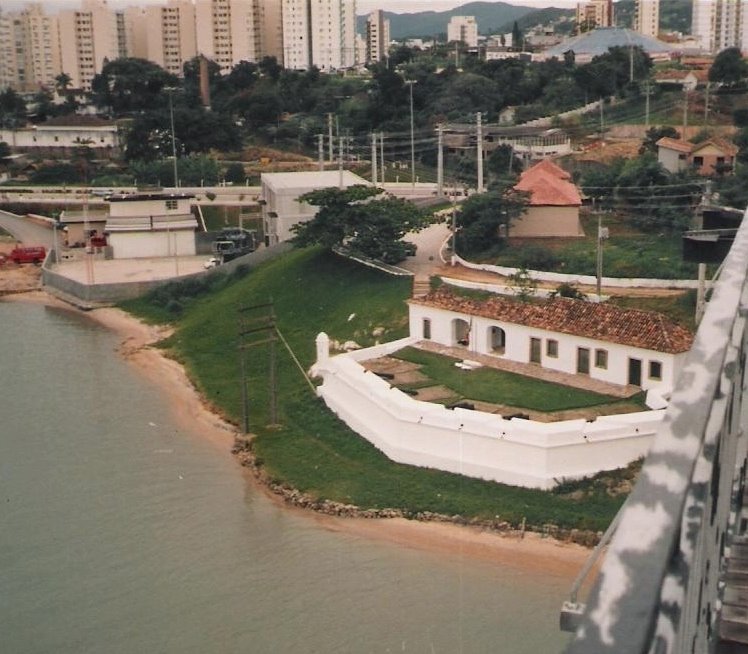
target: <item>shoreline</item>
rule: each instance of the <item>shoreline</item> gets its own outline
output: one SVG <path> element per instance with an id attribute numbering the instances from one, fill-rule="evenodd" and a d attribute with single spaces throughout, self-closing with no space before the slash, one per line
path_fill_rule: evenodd
<path id="1" fill-rule="evenodd" d="M 534 532 L 520 532 L 505 525 L 479 522 L 435 514 L 411 514 L 397 510 L 366 510 L 329 501 L 317 501 L 292 488 L 271 483 L 261 468 L 257 466 L 251 451 L 251 440 L 239 438 L 237 429 L 211 408 L 190 380 L 184 367 L 152 346 L 172 333 L 171 328 L 146 324 L 116 307 L 82 311 L 40 290 L 1 297 L 0 301 L 36 303 L 63 309 L 89 318 L 116 335 L 119 340 L 117 354 L 130 363 L 166 396 L 174 421 L 226 452 L 231 451 L 247 480 L 273 502 L 314 520 L 322 529 L 390 543 L 397 546 L 511 566 L 515 568 L 537 571 L 572 580 L 591 554 L 590 548 L 568 540 L 569 532 L 544 535 Z"/>

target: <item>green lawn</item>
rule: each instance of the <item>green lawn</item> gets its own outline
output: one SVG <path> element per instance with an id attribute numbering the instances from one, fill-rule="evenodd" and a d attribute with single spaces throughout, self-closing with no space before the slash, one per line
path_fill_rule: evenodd
<path id="1" fill-rule="evenodd" d="M 602 224 L 610 228 L 610 238 L 605 241 L 603 247 L 603 276 L 672 279 L 696 279 L 698 265 L 682 260 L 682 243 L 680 234 L 643 233 L 631 228 L 618 216 L 606 215 Z M 551 260 L 551 265 L 543 266 L 544 270 L 573 274 L 596 275 L 596 249 L 597 216 L 582 215 L 581 221 L 586 237 L 577 239 L 537 239 L 534 244 L 526 240 L 503 249 L 493 261 L 498 265 L 535 268 L 535 263 L 544 260 L 539 248 L 546 250 L 545 258 Z"/>
<path id="2" fill-rule="evenodd" d="M 504 404 L 515 407 L 548 412 L 602 405 L 618 401 L 614 397 L 586 391 L 490 368 L 481 368 L 467 372 L 454 366 L 457 359 L 413 348 L 406 348 L 393 354 L 393 357 L 420 364 L 420 371 L 436 383 L 447 387 L 463 398 L 497 404 Z"/>
<path id="3" fill-rule="evenodd" d="M 553 523 L 563 527 L 602 529 L 607 525 L 623 501 L 592 485 L 584 499 L 506 486 L 436 471 L 395 464 L 338 420 L 313 393 L 286 351 L 279 349 L 280 429 L 268 429 L 268 346 L 259 346 L 249 351 L 250 428 L 256 433 L 255 452 L 271 477 L 315 496 L 372 508 L 398 508 L 411 511 L 433 511 L 453 515 L 502 519 L 517 524 L 524 516 L 532 526 Z M 171 288 L 171 300 L 164 296 L 128 303 L 124 307 L 150 320 L 167 320 L 166 304 L 184 308 L 180 317 L 174 318 L 176 333 L 162 345 L 186 366 L 187 371 L 208 400 L 238 424 L 241 404 L 237 351 L 238 307 L 274 300 L 279 329 L 305 368 L 313 362 L 316 334 L 323 330 L 338 341 L 352 339 L 365 346 L 380 340 L 393 340 L 407 333 L 407 313 L 404 301 L 410 294 L 410 279 L 391 277 L 315 249 L 293 252 L 247 274 L 206 287 Z M 386 329 L 384 336 L 372 335 L 379 326 Z"/>

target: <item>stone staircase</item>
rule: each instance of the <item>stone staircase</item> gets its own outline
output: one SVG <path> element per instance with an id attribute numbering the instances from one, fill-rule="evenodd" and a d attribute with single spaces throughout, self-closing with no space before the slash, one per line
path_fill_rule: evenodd
<path id="1" fill-rule="evenodd" d="M 430 286 L 430 278 L 420 278 L 414 277 L 413 282 L 413 286 L 412 297 L 417 298 L 422 297 L 428 294 L 431 289 Z"/>

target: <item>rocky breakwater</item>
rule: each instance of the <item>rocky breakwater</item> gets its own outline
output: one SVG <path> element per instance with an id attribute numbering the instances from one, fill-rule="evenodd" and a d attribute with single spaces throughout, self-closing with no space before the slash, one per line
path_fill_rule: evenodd
<path id="1" fill-rule="evenodd" d="M 344 518 L 383 519 L 403 518 L 417 521 L 446 523 L 485 530 L 510 537 L 522 538 L 525 531 L 535 532 L 558 541 L 574 543 L 589 547 L 595 546 L 602 536 L 602 532 L 577 529 L 565 529 L 552 524 L 536 525 L 526 524 L 523 520 L 521 525 L 514 525 L 499 518 L 493 519 L 467 518 L 458 514 L 450 515 L 427 511 L 415 511 L 393 508 L 373 508 L 365 509 L 356 505 L 316 498 L 271 477 L 264 468 L 260 459 L 255 455 L 251 438 L 240 435 L 236 437 L 232 452 L 243 467 L 247 468 L 262 485 L 289 505 L 318 512 L 327 515 Z"/>

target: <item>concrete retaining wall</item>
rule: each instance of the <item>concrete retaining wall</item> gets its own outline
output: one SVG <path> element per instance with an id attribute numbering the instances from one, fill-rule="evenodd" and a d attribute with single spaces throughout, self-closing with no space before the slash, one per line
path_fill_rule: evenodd
<path id="1" fill-rule="evenodd" d="M 653 279 L 647 278 L 618 278 L 602 277 L 602 286 L 621 288 L 660 288 L 683 289 L 698 289 L 698 280 Z M 596 277 L 588 275 L 565 274 L 542 271 L 528 270 L 529 274 L 534 280 L 560 284 L 564 283 L 596 286 Z M 457 255 L 453 255 L 453 261 L 467 268 L 484 271 L 507 277 L 515 274 L 519 269 L 487 264 L 477 264 L 463 259 Z"/>
<path id="2" fill-rule="evenodd" d="M 318 360 L 311 372 L 324 380 L 317 390 L 329 408 L 354 430 L 395 461 L 422 467 L 428 467 L 518 486 L 549 489 L 564 479 L 579 478 L 623 466 L 646 454 L 665 412 L 654 411 L 602 417 L 592 422 L 577 420 L 549 423 L 518 419 L 507 420 L 497 415 L 462 409 L 449 410 L 440 405 L 416 400 L 395 388 L 378 376 L 365 370 L 358 362 L 390 353 L 412 342 L 408 339 L 333 357 L 326 355 L 327 337 L 321 334 L 318 338 Z"/>
<path id="3" fill-rule="evenodd" d="M 175 278 L 135 282 L 128 282 L 112 284 L 102 284 L 86 285 L 51 271 L 45 262 L 42 271 L 42 282 L 44 287 L 50 287 L 75 298 L 84 303 L 114 303 L 142 296 L 153 289 L 173 281 L 201 277 L 209 275 L 230 273 L 240 266 L 244 265 L 252 269 L 290 250 L 292 246 L 286 242 L 269 248 L 264 248 L 233 260 L 217 268 Z"/>

